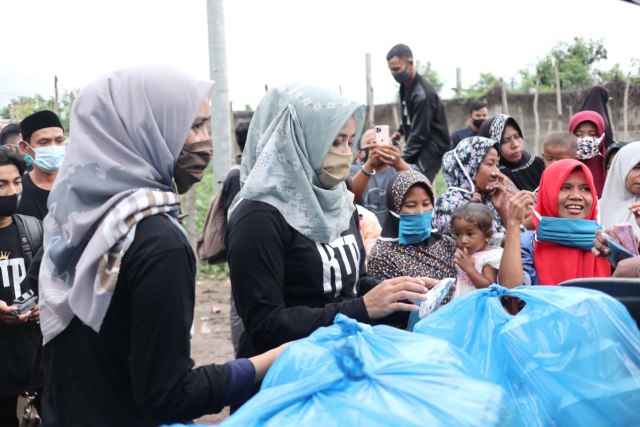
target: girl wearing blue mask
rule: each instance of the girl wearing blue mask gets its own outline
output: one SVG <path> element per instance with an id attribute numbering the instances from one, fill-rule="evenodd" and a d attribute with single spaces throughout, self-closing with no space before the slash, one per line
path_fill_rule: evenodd
<path id="1" fill-rule="evenodd" d="M 520 192 L 511 200 L 512 208 L 508 223 L 502 267 L 515 268 L 520 266 L 529 275 L 532 285 L 556 285 L 564 281 L 577 278 L 602 277 L 609 277 L 611 273 L 609 262 L 605 259 L 595 257 L 591 249 L 596 230 L 601 228 L 597 221 L 599 209 L 595 185 L 589 168 L 578 160 L 566 159 L 555 162 L 546 168 L 542 176 L 537 203 L 535 204 L 533 221 L 535 232 L 530 231 L 520 234 L 520 228 L 522 209 L 513 207 L 533 202 L 532 194 L 528 192 Z M 510 272 L 500 269 L 500 282 L 512 285 L 522 284 L 522 280 L 511 280 Z M 519 238 L 521 245 L 516 245 Z"/>
<path id="2" fill-rule="evenodd" d="M 444 278 L 457 276 L 453 260 L 456 249 L 454 240 L 449 237 L 433 232 L 431 224 L 434 196 L 431 184 L 424 175 L 414 170 L 408 170 L 397 173 L 388 184 L 386 193 L 388 210 L 381 235 L 371 252 L 368 266 L 370 275 L 380 280 L 401 276 L 426 277 L 439 280 Z M 408 315 L 398 319 L 396 326 L 402 327 L 406 326 Z"/>

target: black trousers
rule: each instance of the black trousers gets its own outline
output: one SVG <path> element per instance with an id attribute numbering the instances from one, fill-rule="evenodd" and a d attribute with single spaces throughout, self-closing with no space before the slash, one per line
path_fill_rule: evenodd
<path id="1" fill-rule="evenodd" d="M 18 396 L 13 396 L 0 399 L 0 426 L 13 427 L 18 427 L 19 423 L 17 415 L 17 406 Z"/>

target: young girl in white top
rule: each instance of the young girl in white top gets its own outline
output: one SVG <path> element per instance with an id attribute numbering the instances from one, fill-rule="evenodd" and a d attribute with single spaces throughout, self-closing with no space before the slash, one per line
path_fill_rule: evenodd
<path id="1" fill-rule="evenodd" d="M 498 271 L 503 249 L 497 247 L 489 246 L 488 242 L 494 231 L 492 227 L 492 212 L 485 204 L 471 202 L 455 210 L 452 216 L 451 225 L 457 248 L 454 256 L 457 272 L 457 285 L 455 297 L 461 296 L 480 288 L 485 288 L 496 282 Z"/>

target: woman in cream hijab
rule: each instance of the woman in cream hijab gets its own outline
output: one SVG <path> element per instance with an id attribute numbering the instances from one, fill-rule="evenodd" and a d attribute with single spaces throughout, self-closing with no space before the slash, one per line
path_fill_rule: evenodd
<path id="1" fill-rule="evenodd" d="M 310 86 L 291 85 L 272 89 L 263 99 L 256 110 L 250 125 L 241 171 L 241 180 L 244 184 L 230 215 L 227 231 L 228 255 L 233 295 L 245 329 L 238 350 L 238 356 L 250 356 L 288 341 L 308 336 L 319 327 L 331 325 L 336 314 L 341 313 L 362 322 L 370 323 L 398 310 L 411 311 L 419 308 L 409 302 L 423 298 L 431 281 L 418 278 L 395 278 L 379 283 L 366 276 L 365 254 L 352 195 L 346 188 L 345 182 L 352 162 L 352 145 L 359 137 L 364 121 L 364 107 L 326 90 Z"/>

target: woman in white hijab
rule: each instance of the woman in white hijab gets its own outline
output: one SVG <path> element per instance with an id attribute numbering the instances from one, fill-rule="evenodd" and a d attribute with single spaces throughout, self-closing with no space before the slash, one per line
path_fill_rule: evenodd
<path id="1" fill-rule="evenodd" d="M 186 421 L 218 411 L 248 394 L 281 349 L 254 358 L 195 368 L 190 356 L 190 328 L 193 320 L 196 262 L 182 226 L 176 221 L 181 198 L 174 192 L 174 184 L 181 193 L 200 180 L 214 150 L 207 129 L 212 82 L 197 80 L 173 69 L 146 67 L 116 71 L 101 77 L 83 89 L 73 108 L 67 154 L 48 201 L 49 213 L 44 222 L 45 238 L 40 277 L 41 316 L 44 347 L 45 388 L 42 402 L 44 422 L 49 426 L 120 425 L 147 426 Z"/>
<path id="2" fill-rule="evenodd" d="M 636 237 L 640 239 L 640 228 L 636 222 L 635 216 L 631 208 L 631 204 L 640 202 L 640 140 L 629 144 L 621 148 L 615 157 L 607 175 L 602 196 L 600 200 L 602 225 L 606 228 L 619 224 L 630 224 L 633 228 Z M 634 206 L 636 211 L 639 206 Z"/>
<path id="3" fill-rule="evenodd" d="M 352 195 L 346 188 L 345 182 L 352 162 L 352 143 L 359 138 L 364 120 L 364 107 L 323 89 L 310 86 L 291 85 L 272 89 L 262 100 L 255 112 L 248 133 L 241 171 L 241 180 L 244 184 L 231 211 L 227 230 L 228 256 L 233 295 L 245 329 L 240 341 L 238 355 L 247 357 L 294 339 L 305 337 L 318 328 L 332 324 L 336 314 L 341 313 L 362 322 L 371 323 L 399 310 L 412 311 L 419 308 L 410 302 L 424 298 L 430 280 L 417 278 L 395 278 L 379 283 L 366 275 L 364 246 L 358 228 L 358 220 Z"/>

